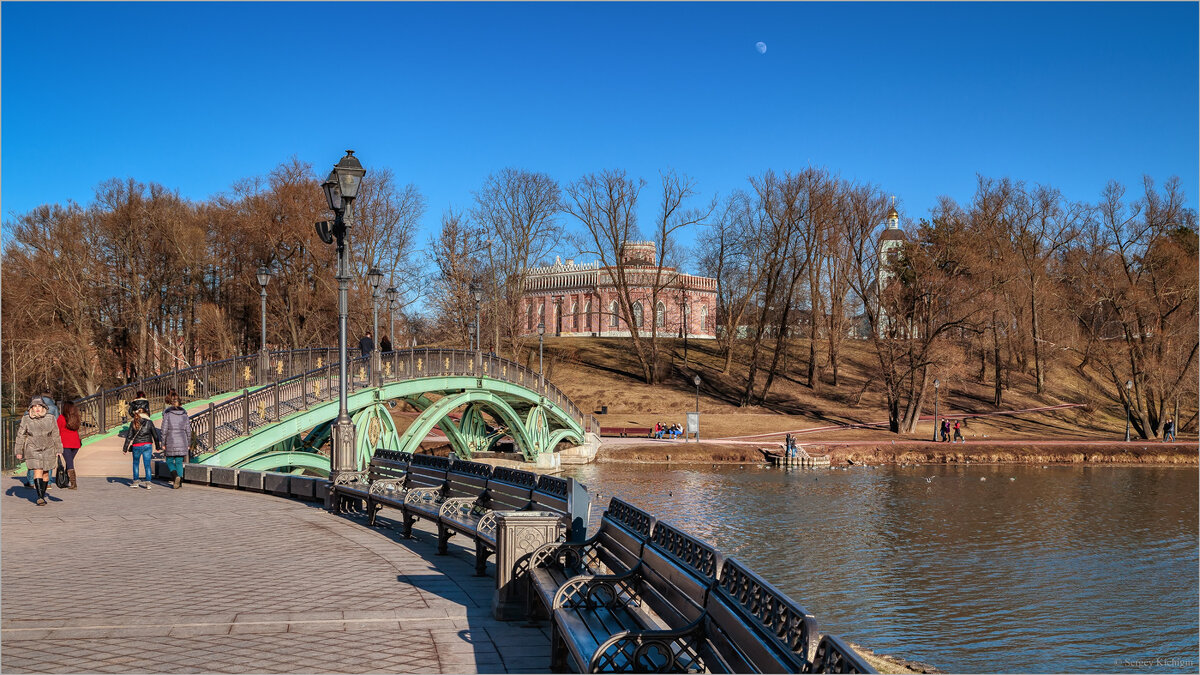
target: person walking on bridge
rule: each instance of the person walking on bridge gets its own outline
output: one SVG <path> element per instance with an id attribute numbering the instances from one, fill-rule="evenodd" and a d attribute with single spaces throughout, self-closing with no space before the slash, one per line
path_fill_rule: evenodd
<path id="1" fill-rule="evenodd" d="M 162 436 L 163 450 L 173 489 L 177 489 L 181 487 L 184 463 L 189 451 L 191 434 L 190 420 L 186 410 L 181 406 L 178 394 L 172 388 L 166 399 L 166 407 L 162 419 Z"/>
<path id="2" fill-rule="evenodd" d="M 160 447 L 160 438 L 159 433 L 149 415 L 144 411 L 139 410 L 133 417 L 130 425 L 130 429 L 124 443 L 123 452 L 132 452 L 133 464 L 133 475 L 130 487 L 143 487 L 150 490 L 152 453 Z M 138 473 L 139 458 L 143 463 L 145 480 L 139 482 Z"/>
<path id="3" fill-rule="evenodd" d="M 380 342 L 380 348 L 381 352 L 388 353 L 393 352 L 393 346 L 391 341 L 386 334 L 381 337 Z"/>
<path id="4" fill-rule="evenodd" d="M 81 445 L 81 440 L 78 432 L 81 424 L 81 420 L 78 406 L 70 400 L 63 402 L 61 414 L 57 419 L 58 426 L 62 444 L 62 454 L 69 481 L 68 489 L 77 489 L 77 477 L 74 462 Z"/>
<path id="5" fill-rule="evenodd" d="M 364 336 L 359 340 L 359 345 L 362 357 L 368 357 L 374 349 L 374 344 L 371 331 L 368 330 Z"/>
<path id="6" fill-rule="evenodd" d="M 55 465 L 63 447 L 56 418 L 49 415 L 46 403 L 41 397 L 34 397 L 19 424 L 14 449 L 16 460 L 25 459 L 27 465 L 34 473 L 32 483 L 37 493 L 37 506 L 46 505 L 47 474 Z"/>

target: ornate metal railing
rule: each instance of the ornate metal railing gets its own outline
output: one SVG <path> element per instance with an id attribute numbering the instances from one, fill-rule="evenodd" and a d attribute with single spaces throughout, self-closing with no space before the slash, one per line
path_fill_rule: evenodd
<path id="1" fill-rule="evenodd" d="M 278 421 L 313 404 L 334 400 L 339 396 L 338 363 L 319 360 L 307 361 L 301 357 L 296 363 L 317 363 L 316 367 L 279 379 L 254 389 L 244 387 L 242 393 L 218 404 L 210 403 L 207 409 L 193 414 L 191 420 L 197 455 L 210 452 L 238 437 L 250 435 L 255 429 Z M 536 392 L 570 416 L 586 431 L 598 432 L 599 426 L 594 417 L 585 414 L 559 389 L 534 372 L 515 362 L 471 351 L 451 349 L 415 349 L 382 353 L 378 383 L 383 384 L 407 380 L 442 377 L 485 377 L 515 384 Z M 348 360 L 348 394 L 373 386 L 368 356 Z M 277 377 L 291 372 L 287 366 L 273 367 Z M 283 353 L 275 353 L 273 363 L 282 363 Z"/>
<path id="2" fill-rule="evenodd" d="M 247 388 L 257 388 L 312 369 L 322 361 L 327 362 L 338 353 L 331 348 L 311 348 L 298 350 L 270 352 L 266 360 L 258 353 L 211 362 L 154 376 L 102 391 L 74 401 L 80 407 L 81 419 L 80 435 L 84 438 L 103 433 L 129 421 L 129 403 L 135 399 L 137 391 L 144 391 L 152 410 L 162 410 L 167 392 L 175 388 L 184 403 L 212 398 Z"/>
<path id="3" fill-rule="evenodd" d="M 152 410 L 162 410 L 168 391 L 175 389 L 185 404 L 241 391 L 240 395 L 215 405 L 198 415 L 220 431 L 196 428 L 205 445 L 215 437 L 218 445 L 315 402 L 331 400 L 338 395 L 336 348 L 312 348 L 269 352 L 266 360 L 258 353 L 211 362 L 136 381 L 76 400 L 81 412 L 81 438 L 101 434 L 128 421 L 128 407 L 138 391 L 144 391 Z M 441 376 L 478 376 L 504 380 L 537 392 L 575 419 L 588 432 L 599 433 L 599 423 L 592 415 L 585 415 L 562 391 L 531 370 L 515 362 L 473 351 L 450 349 L 410 349 L 381 354 L 382 382 Z M 367 385 L 368 357 L 359 357 L 347 362 L 353 391 Z M 324 386 L 311 386 L 324 379 Z"/>

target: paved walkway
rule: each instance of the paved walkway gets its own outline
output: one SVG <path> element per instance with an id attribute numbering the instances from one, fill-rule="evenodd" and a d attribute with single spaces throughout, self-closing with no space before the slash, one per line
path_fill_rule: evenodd
<path id="1" fill-rule="evenodd" d="M 472 556 L 452 541 L 450 556 L 436 556 L 434 531 L 418 527 L 414 540 L 400 540 L 393 529 L 369 529 L 359 519 L 335 516 L 314 505 L 254 493 L 188 485 L 177 491 L 156 483 L 151 490 L 130 489 L 124 479 L 82 478 L 78 491 L 50 490 L 50 505 L 37 507 L 16 478 L 7 478 L 0 513 L 0 665 L 2 672 L 205 672 L 460 673 L 549 672 L 549 628 L 494 621 L 489 613 L 494 577 L 474 578 Z"/>

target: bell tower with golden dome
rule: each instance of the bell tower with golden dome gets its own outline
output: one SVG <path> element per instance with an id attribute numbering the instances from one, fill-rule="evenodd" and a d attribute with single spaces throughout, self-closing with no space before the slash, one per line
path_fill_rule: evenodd
<path id="1" fill-rule="evenodd" d="M 895 205 L 895 196 L 891 196 L 892 202 L 886 214 L 886 226 L 881 234 L 878 248 L 877 283 L 877 291 L 881 295 L 894 274 L 888 269 L 889 265 L 899 254 L 906 239 L 904 232 L 899 228 L 899 215 Z M 878 326 L 881 331 L 885 330 L 888 320 L 881 301 L 880 305 Z"/>

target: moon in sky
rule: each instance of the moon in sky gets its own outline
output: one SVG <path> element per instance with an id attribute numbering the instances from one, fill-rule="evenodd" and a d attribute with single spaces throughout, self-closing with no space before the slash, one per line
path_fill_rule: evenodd
<path id="1" fill-rule="evenodd" d="M 758 41 L 755 45 L 756 50 L 761 54 L 765 54 L 767 50 L 767 46 L 764 42 Z"/>

